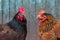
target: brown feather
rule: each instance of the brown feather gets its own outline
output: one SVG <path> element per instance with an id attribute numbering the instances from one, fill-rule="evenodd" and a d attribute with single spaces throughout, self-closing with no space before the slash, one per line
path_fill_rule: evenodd
<path id="1" fill-rule="evenodd" d="M 26 40 L 22 37 L 25 36 L 24 33 L 25 32 L 19 32 L 17 33 L 16 31 L 12 31 L 14 30 L 10 28 L 7 24 L 2 24 L 4 25 L 0 25 L 0 31 L 1 29 L 0 34 L 0 40 Z M 21 35 L 22 35 L 22 36 L 21 37 Z"/>
<path id="2" fill-rule="evenodd" d="M 55 19 L 53 16 L 49 15 L 47 15 L 47 20 L 40 24 L 39 27 L 39 34 L 40 40 L 59 40 L 56 38 L 60 38 L 60 21 Z"/>

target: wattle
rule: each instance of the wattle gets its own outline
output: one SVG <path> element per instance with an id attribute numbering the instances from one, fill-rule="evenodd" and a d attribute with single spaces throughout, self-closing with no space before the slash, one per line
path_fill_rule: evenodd
<path id="1" fill-rule="evenodd" d="M 38 20 L 41 22 L 39 23 L 41 23 L 47 20 L 46 19 L 46 18 Z"/>
<path id="2" fill-rule="evenodd" d="M 19 16 L 17 16 L 17 19 L 20 21 L 26 20 L 25 19 L 24 15 L 23 17 Z"/>
<path id="3" fill-rule="evenodd" d="M 23 19 L 23 17 L 17 16 L 17 19 L 20 21 L 24 20 Z"/>

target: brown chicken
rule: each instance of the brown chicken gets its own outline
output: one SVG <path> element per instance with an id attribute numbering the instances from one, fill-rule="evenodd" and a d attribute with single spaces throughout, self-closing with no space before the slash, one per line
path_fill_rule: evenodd
<path id="1" fill-rule="evenodd" d="M 52 14 L 47 13 L 46 14 L 44 10 L 42 10 L 38 13 L 37 18 L 39 22 L 39 34 L 40 40 L 60 40 L 60 20 L 58 20 L 51 15 Z"/>
<path id="2" fill-rule="evenodd" d="M 27 30 L 27 21 L 24 15 L 25 13 L 25 11 L 23 7 L 19 7 L 21 8 L 18 8 L 18 12 L 11 21 L 6 24 L 2 24 L 4 25 L 0 24 L 0 40 L 26 40 Z"/>

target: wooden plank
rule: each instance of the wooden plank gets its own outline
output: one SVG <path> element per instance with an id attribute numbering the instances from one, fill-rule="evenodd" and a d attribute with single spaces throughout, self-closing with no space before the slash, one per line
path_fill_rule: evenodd
<path id="1" fill-rule="evenodd" d="M 30 34 L 29 37 L 30 37 L 29 40 L 36 40 L 37 38 L 36 34 L 37 36 L 36 31 L 37 33 L 36 29 L 37 31 L 35 24 L 35 0 L 29 0 L 26 6 L 27 6 L 28 10 L 27 9 L 28 14 L 29 12 L 28 17 L 30 17 L 26 19 L 28 20 L 29 18 L 29 24 L 30 24 L 29 27 L 30 28 L 29 31 L 30 29 L 29 34 Z"/>
<path id="2" fill-rule="evenodd" d="M 10 10 L 9 8 L 10 14 L 10 20 L 13 18 L 16 13 L 16 0 L 11 0 L 9 1 L 10 5 Z"/>
<path id="3" fill-rule="evenodd" d="M 59 19 L 60 19 L 60 11 L 59 13 L 60 9 L 60 5 L 59 7 L 60 0 L 55 0 L 55 10 L 56 18 Z"/>
<path id="4" fill-rule="evenodd" d="M 8 16 L 9 12 L 8 8 L 9 8 L 7 0 L 2 0 L 2 5 L 1 3 L 2 7 L 2 12 L 1 10 L 2 14 L 2 22 L 4 23 L 8 22 L 9 19 L 8 18 L 9 14 Z"/>
<path id="5" fill-rule="evenodd" d="M 2 4 L 3 6 L 3 23 L 5 23 L 9 21 L 9 0 L 3 0 L 4 3 Z"/>
<path id="6" fill-rule="evenodd" d="M 18 12 L 18 8 L 21 7 L 22 7 L 22 0 L 17 0 L 16 3 L 16 14 Z"/>
<path id="7" fill-rule="evenodd" d="M 2 1 L 0 0 L 0 24 L 2 24 Z"/>

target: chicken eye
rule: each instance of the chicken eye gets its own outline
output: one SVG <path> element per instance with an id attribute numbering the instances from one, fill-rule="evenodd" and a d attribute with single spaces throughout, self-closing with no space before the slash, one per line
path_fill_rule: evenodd
<path id="1" fill-rule="evenodd" d="M 42 17 L 46 18 L 45 14 L 44 16 L 43 14 Z"/>

